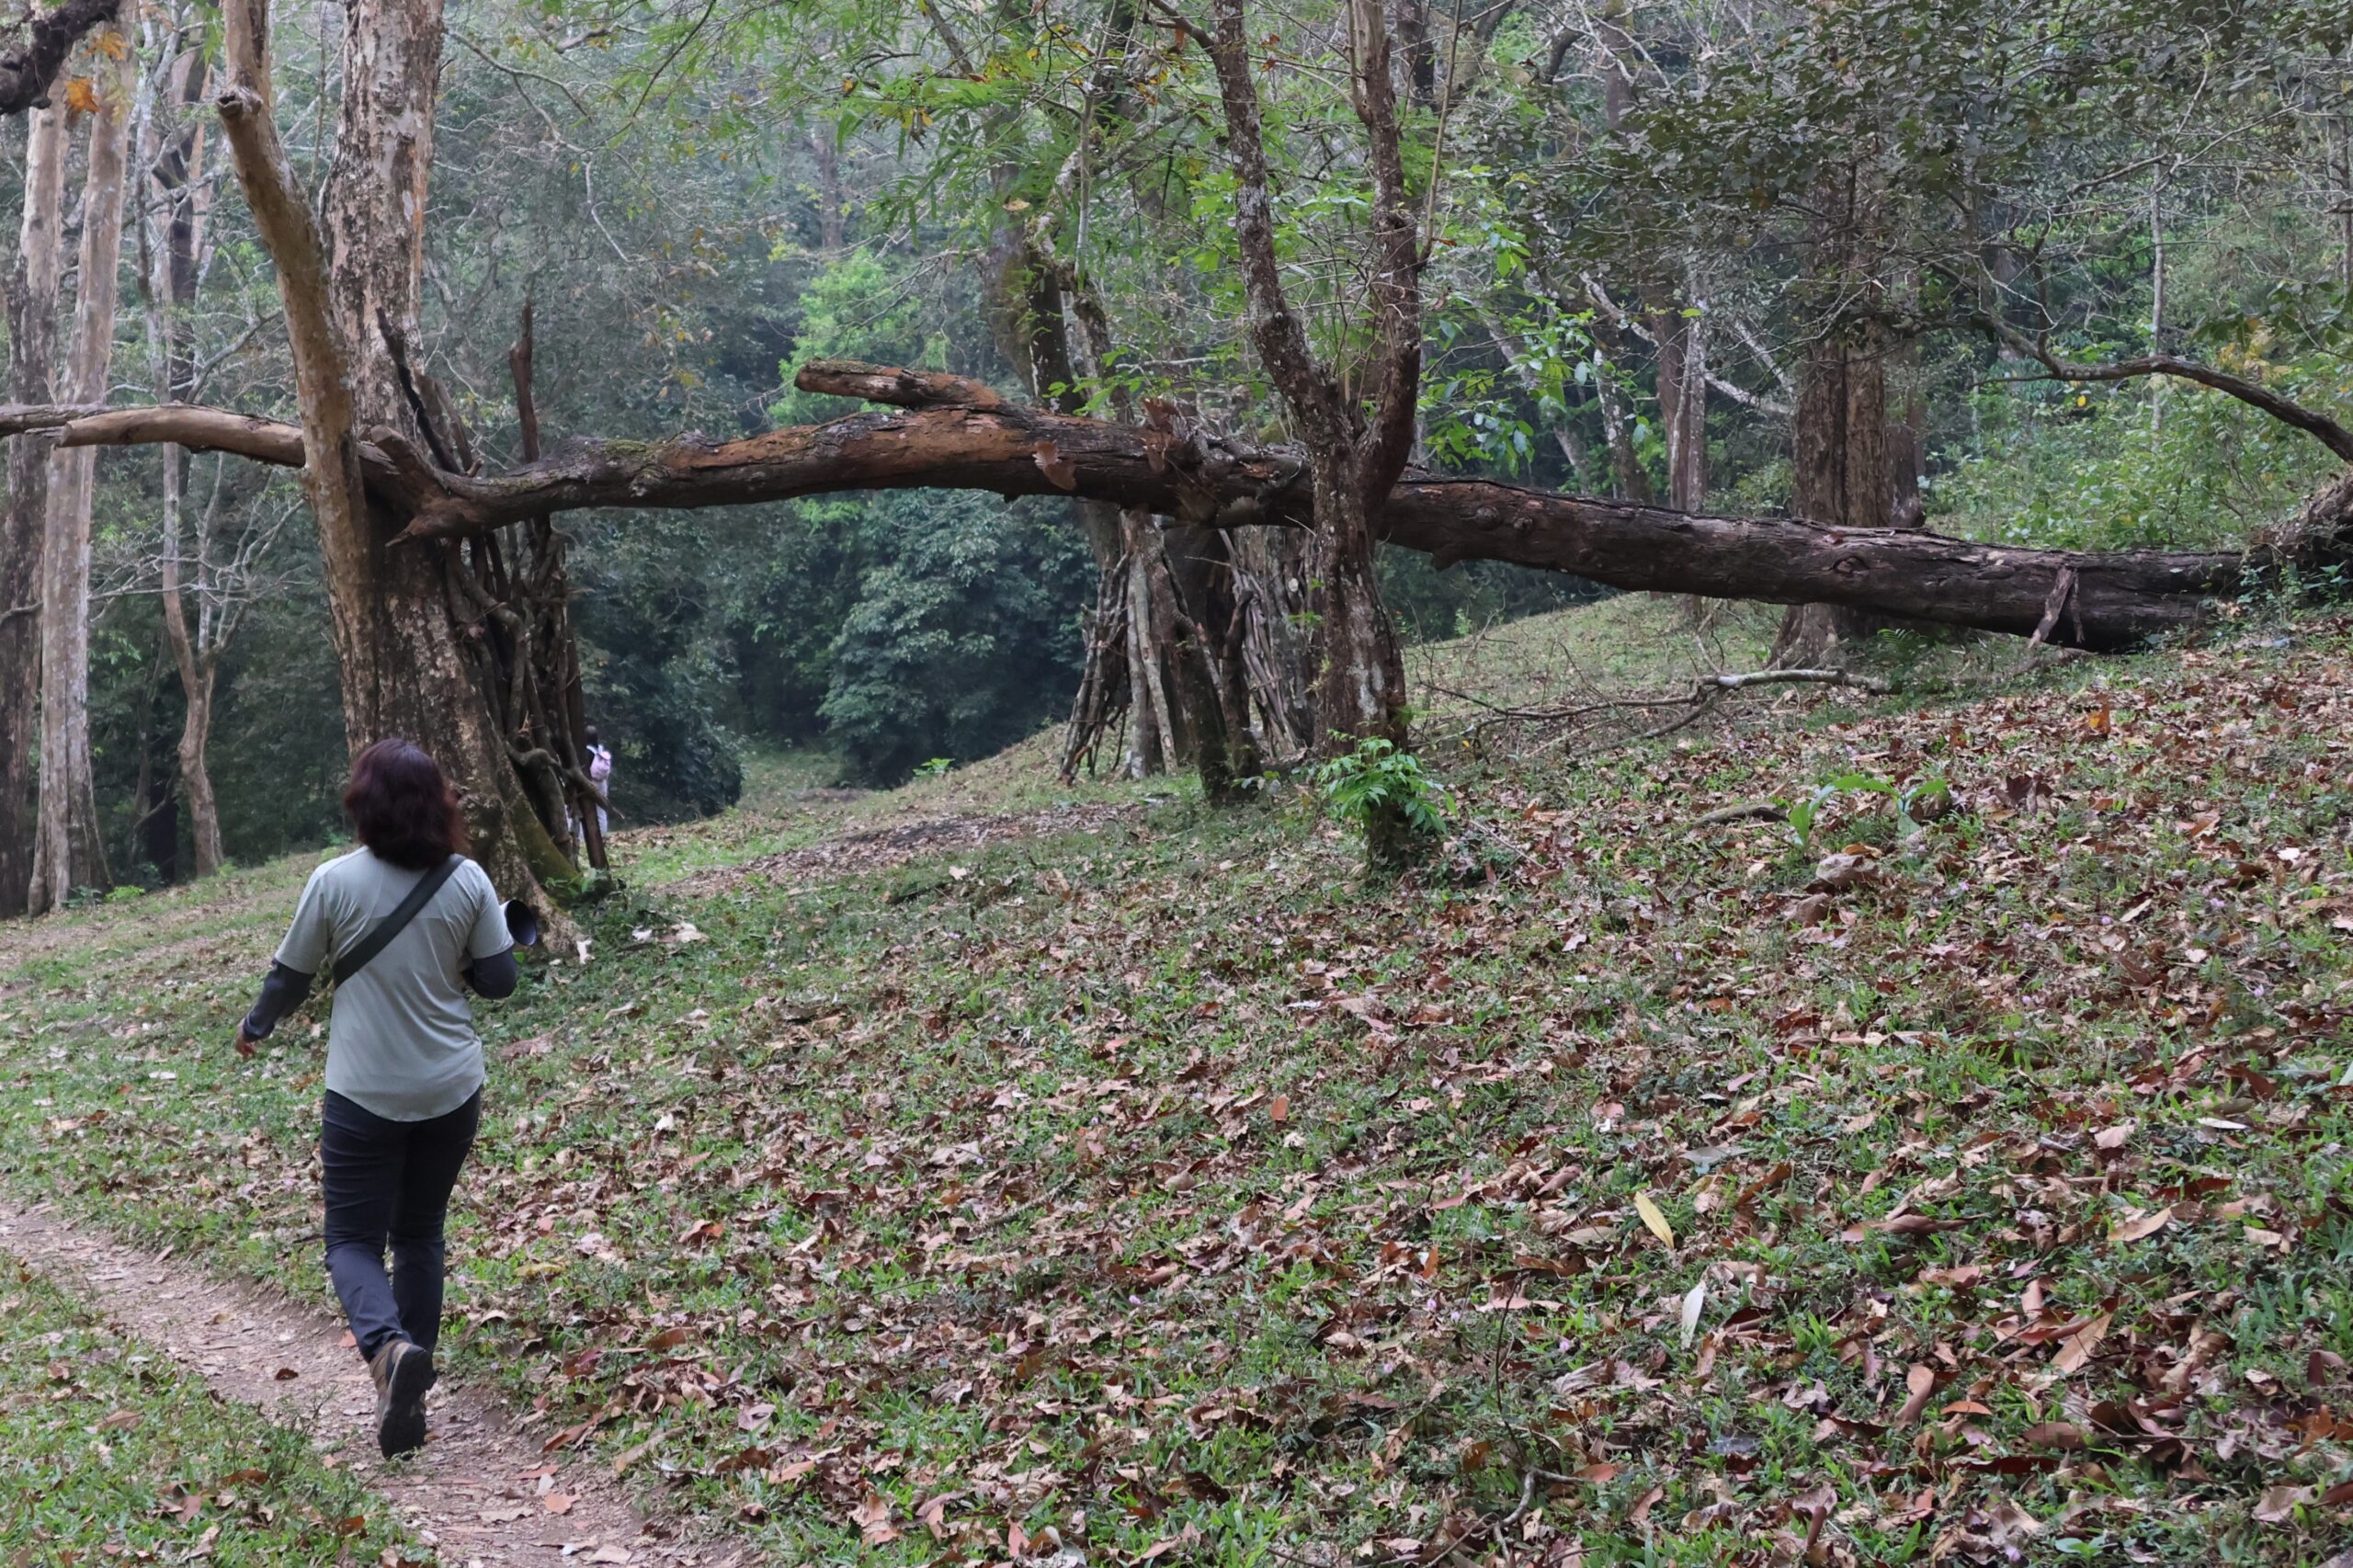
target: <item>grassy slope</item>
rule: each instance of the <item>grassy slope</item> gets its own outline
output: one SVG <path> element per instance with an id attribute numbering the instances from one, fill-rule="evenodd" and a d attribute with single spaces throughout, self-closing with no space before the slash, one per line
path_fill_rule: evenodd
<path id="1" fill-rule="evenodd" d="M 2353 1321 L 2348 811 L 2353 639 L 2314 623 L 2293 641 L 2097 664 L 1934 706 L 1792 707 L 1774 723 L 1574 761 L 1492 733 L 1449 749 L 1446 771 L 1493 875 L 1368 891 L 1338 831 L 1283 807 L 1218 815 L 1161 792 L 1107 835 L 1017 842 L 814 887 L 708 872 L 881 812 L 971 808 L 986 776 L 671 836 L 647 860 L 719 892 L 631 896 L 605 915 L 597 962 L 546 971 L 491 1017 L 495 1108 L 460 1220 L 458 1355 L 677 1500 L 736 1515 L 785 1561 L 1004 1556 L 1009 1534 L 1208 1562 L 1430 1560 L 1454 1540 L 1471 1556 L 1716 1563 L 1747 1552 L 1883 1562 L 2018 1551 L 2034 1560 L 2318 1562 L 2345 1534 Z M 1 1126 L 13 1180 L 315 1294 L 311 1132 L 318 1054 L 298 1026 L 250 1064 L 222 1045 L 300 877 L 281 867 L 225 889 L 76 916 L 0 941 Z M 1857 771 L 1950 779 L 1969 809 L 1903 844 L 1876 795 L 1838 799 L 1803 850 L 1775 823 L 1694 831 L 1699 812 Z M 1658 607 L 1619 601 L 1523 637 L 1567 637 L 1584 670 L 1665 633 Z M 1821 855 L 1865 845 L 1869 876 L 1805 904 Z M 1031 770 L 1016 810 L 1057 802 Z"/>
<path id="2" fill-rule="evenodd" d="M 422 1561 L 422 1556 L 349 1476 L 326 1470 L 302 1438 L 248 1408 L 225 1405 L 162 1355 L 90 1316 L 40 1278 L 0 1270 L 0 1538 L 23 1563 L 208 1560 L 225 1568 L 251 1564 L 303 1568 L 329 1562 Z"/>

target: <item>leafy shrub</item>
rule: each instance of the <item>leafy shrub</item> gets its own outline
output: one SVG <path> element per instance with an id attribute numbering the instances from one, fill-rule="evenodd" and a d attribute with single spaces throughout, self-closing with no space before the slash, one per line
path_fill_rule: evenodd
<path id="1" fill-rule="evenodd" d="M 1416 837 L 1434 838 L 1444 830 L 1446 797 L 1429 778 L 1417 756 L 1380 737 L 1360 740 L 1354 751 L 1332 758 L 1318 767 L 1313 777 L 1325 807 L 1370 836 L 1378 817 L 1393 812 Z"/>

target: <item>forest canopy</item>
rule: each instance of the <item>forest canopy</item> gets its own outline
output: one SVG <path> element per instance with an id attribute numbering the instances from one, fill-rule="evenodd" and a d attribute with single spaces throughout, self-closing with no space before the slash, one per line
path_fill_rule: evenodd
<path id="1" fill-rule="evenodd" d="M 1824 580 L 1918 571 L 1913 546 L 1867 560 L 1874 529 L 2039 551 L 2177 551 L 2177 607 L 2085 629 L 2163 574 L 2103 575 L 2105 556 L 1961 554 L 1904 602 L 1951 595 L 1947 620 L 2106 646 L 2189 619 L 2243 574 L 2326 576 L 2353 418 L 2353 97 L 2344 7 L 2313 0 L 1842 0 L 1842 4 L 1245 5 L 433 5 L 334 10 L 172 6 L 81 19 L 55 91 L 7 122 L 19 254 L 11 292 L 11 401 L 66 411 L 13 438 L 6 592 L 7 881 L 28 872 L 34 800 L 54 795 L 56 890 L 165 881 L 328 837 L 354 720 L 395 722 L 355 695 L 354 619 L 318 477 L 216 450 L 53 441 L 71 409 L 201 403 L 319 434 L 295 209 L 324 214 L 311 241 L 362 406 L 346 417 L 370 526 L 398 532 L 381 465 L 433 486 L 560 468 L 594 440 L 608 464 L 844 420 L 867 405 L 796 383 L 813 361 L 893 365 L 1063 417 L 1128 428 L 1199 489 L 1241 462 L 1258 497 L 1164 508 L 1131 498 L 1048 442 L 1019 499 L 975 471 L 924 486 L 671 510 L 559 504 L 495 537 L 394 550 L 387 562 L 451 561 L 447 657 L 488 710 L 480 794 L 542 881 L 572 857 L 582 725 L 617 754 L 624 824 L 709 814 L 736 798 L 746 755 L 796 747 L 841 783 L 886 784 L 1066 722 L 1065 767 L 1231 776 L 1289 767 L 1348 737 L 1409 741 L 1395 650 L 1605 591 L 1585 576 L 1648 582 L 1688 539 L 1720 552 L 1700 593 L 1790 601 L 1804 588 L 1747 587 L 1743 562 L 1788 563 L 1788 532 L 1681 529 L 1676 513 L 1818 526 Z M 1592 499 L 1546 528 L 1629 528 L 1617 557 L 1496 545 L 1486 513 L 1399 536 L 1383 510 L 1409 470 L 1416 485 L 1480 478 Z M 421 139 L 393 159 L 390 110 L 353 89 L 346 27 L 387 28 L 426 77 Z M 1892 623 L 1878 589 L 1790 610 L 1783 654 L 1817 662 Z M 262 121 L 293 202 L 271 207 Z M 1971 608 L 2006 572 L 2010 608 Z"/>

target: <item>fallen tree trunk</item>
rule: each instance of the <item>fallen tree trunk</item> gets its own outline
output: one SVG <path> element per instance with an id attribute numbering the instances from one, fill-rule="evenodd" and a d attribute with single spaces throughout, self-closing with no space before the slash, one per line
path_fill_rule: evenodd
<path id="1" fill-rule="evenodd" d="M 1017 495 L 1077 495 L 1214 526 L 1306 522 L 1310 499 L 1303 459 L 1186 429 L 1165 413 L 1138 427 L 1010 404 L 978 382 L 876 367 L 818 362 L 799 373 L 801 388 L 901 404 L 904 412 L 868 413 L 720 443 L 688 435 L 659 443 L 569 440 L 539 461 L 498 476 L 466 476 L 437 469 L 396 433 L 378 429 L 359 449 L 366 482 L 413 517 L 407 532 L 417 539 L 470 537 L 546 513 L 597 507 L 694 508 L 865 489 L 961 487 Z M 1377 519 L 1386 542 L 1429 553 L 1441 567 L 1477 558 L 1569 573 L 1618 588 L 1790 604 L 1832 603 L 1898 617 L 2026 636 L 2049 620 L 2047 642 L 2106 652 L 2200 623 L 2211 599 L 2236 593 L 2265 553 L 2018 550 L 1910 530 L 1824 528 L 1792 518 L 1711 517 L 1408 470 Z M 212 409 L 171 405 L 81 415 L 47 408 L 0 407 L 0 433 L 58 427 L 60 446 L 175 442 L 283 463 L 300 462 L 300 435 L 292 427 Z M 2310 524 L 2299 556 L 2345 538 L 2334 517 Z M 2313 506 L 2344 511 L 2353 492 L 2338 484 Z"/>

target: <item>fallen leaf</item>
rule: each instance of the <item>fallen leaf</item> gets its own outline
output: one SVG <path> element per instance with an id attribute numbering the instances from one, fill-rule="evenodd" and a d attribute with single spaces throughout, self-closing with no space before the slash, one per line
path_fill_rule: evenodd
<path id="1" fill-rule="evenodd" d="M 1638 1193 L 1633 1199 L 1634 1208 L 1645 1227 L 1665 1245 L 1672 1249 L 1677 1244 L 1673 1230 L 1654 1200 L 1646 1193 Z"/>
<path id="2" fill-rule="evenodd" d="M 2040 1423 L 2028 1427 L 2022 1436 L 2025 1442 L 2031 1446 L 2063 1451 L 2081 1449 L 2086 1445 L 2086 1436 L 2082 1428 L 2071 1423 L 2062 1422 Z"/>
<path id="3" fill-rule="evenodd" d="M 1706 1305 L 1707 1294 L 1706 1284 L 1703 1280 L 1692 1287 L 1683 1299 L 1680 1316 L 1681 1344 L 1687 1348 L 1693 1343 Z"/>
<path id="4" fill-rule="evenodd" d="M 576 1496 L 571 1494 L 549 1494 L 541 1498 L 543 1509 L 549 1515 L 560 1516 L 569 1512 L 576 1501 Z"/>
<path id="5" fill-rule="evenodd" d="M 1869 856 L 1840 851 L 1824 858 L 1817 866 L 1812 890 L 1817 892 L 1828 892 L 1850 888 L 1873 881 L 1877 875 L 1876 869 Z"/>
<path id="6" fill-rule="evenodd" d="M 1906 1386 L 1909 1397 L 1895 1417 L 1895 1426 L 1907 1426 L 1916 1421 L 1931 1397 L 1935 1387 L 1934 1369 L 1923 1363 L 1910 1366 L 1906 1375 Z"/>
<path id="7" fill-rule="evenodd" d="M 113 1412 L 98 1423 L 95 1430 L 102 1432 L 111 1430 L 128 1430 L 140 1425 L 142 1418 L 139 1413 L 127 1409 Z"/>
<path id="8" fill-rule="evenodd" d="M 1963 1222 L 1957 1220 L 1940 1220 L 1931 1216 L 1915 1213 L 1899 1213 L 1870 1223 L 1864 1228 L 1890 1234 L 1907 1235 L 1927 1234 L 1960 1228 Z"/>
<path id="9" fill-rule="evenodd" d="M 900 1533 L 890 1523 L 891 1509 L 888 1500 L 877 1493 L 869 1492 L 861 1503 L 850 1511 L 850 1520 L 860 1528 L 862 1538 L 867 1544 L 879 1545 L 901 1539 Z"/>
<path id="10" fill-rule="evenodd" d="M 2168 1224 L 2173 1217 L 2173 1209 L 2168 1207 L 2130 1218 L 2111 1228 L 2109 1238 L 2111 1242 L 2120 1244 L 2135 1242 L 2154 1234 Z"/>
<path id="11" fill-rule="evenodd" d="M 1278 1095 L 1269 1106 L 1269 1118 L 1272 1122 L 1279 1124 L 1286 1122 L 1289 1119 L 1290 1109 L 1290 1102 L 1288 1095 Z"/>
<path id="12" fill-rule="evenodd" d="M 2055 1360 L 2055 1366 L 2062 1373 L 2072 1373 L 2079 1369 L 2088 1361 L 2099 1344 L 2112 1320 L 2113 1313 L 2102 1313 L 2089 1322 L 2066 1340 Z"/>
<path id="13" fill-rule="evenodd" d="M 2040 1533 L 2043 1527 L 2015 1502 L 2006 1497 L 1996 1496 L 1987 1506 L 1986 1512 L 1994 1544 L 2006 1551 L 2015 1548 L 2019 1541 Z"/>
<path id="14" fill-rule="evenodd" d="M 2254 1518 L 2262 1523 L 2276 1524 L 2291 1522 L 2299 1507 L 2310 1502 L 2313 1495 L 2313 1488 L 2282 1483 L 2268 1487 L 2260 1494 L 2252 1510 Z"/>

